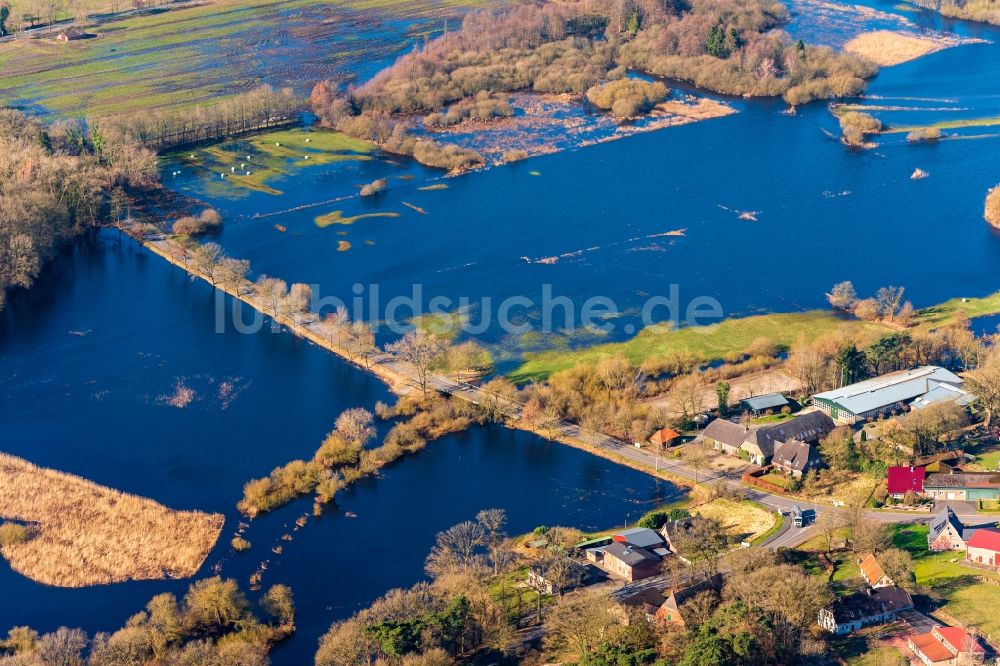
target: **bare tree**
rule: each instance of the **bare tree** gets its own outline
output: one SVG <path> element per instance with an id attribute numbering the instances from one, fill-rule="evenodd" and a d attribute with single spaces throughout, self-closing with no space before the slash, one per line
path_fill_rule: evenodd
<path id="1" fill-rule="evenodd" d="M 485 545 L 485 530 L 479 522 L 465 521 L 447 529 L 437 535 L 435 545 L 427 559 L 426 570 L 433 576 L 438 577 L 446 573 L 456 571 L 467 571 L 477 568 L 481 563 L 481 558 L 477 556 L 477 551 Z"/>
<path id="2" fill-rule="evenodd" d="M 684 456 L 685 462 L 694 470 L 695 474 L 694 480 L 696 484 L 699 482 L 699 475 L 700 471 L 708 467 L 712 457 L 701 444 L 692 444 L 686 450 Z"/>
<path id="3" fill-rule="evenodd" d="M 209 278 L 210 282 L 214 285 L 216 281 L 215 272 L 216 267 L 222 259 L 224 255 L 222 248 L 218 244 L 210 242 L 195 247 L 192 253 L 191 262 L 197 270 Z"/>
<path id="4" fill-rule="evenodd" d="M 363 408 L 352 408 L 346 410 L 339 415 L 335 424 L 336 431 L 351 442 L 363 446 L 375 436 L 376 431 L 373 425 L 374 417 L 371 412 Z"/>
<path id="5" fill-rule="evenodd" d="M 386 346 L 386 351 L 394 355 L 411 366 L 416 375 L 419 388 L 426 394 L 430 368 L 443 352 L 446 345 L 439 339 L 431 335 L 418 330 L 414 330 L 409 332 L 400 339 Z"/>
<path id="6" fill-rule="evenodd" d="M 278 316 L 279 311 L 287 293 L 287 285 L 285 281 L 277 278 L 273 278 L 266 275 L 260 275 L 257 280 L 254 287 L 254 292 L 271 312 L 272 316 Z"/>
<path id="7" fill-rule="evenodd" d="M 889 286 L 880 288 L 876 293 L 875 299 L 878 307 L 878 311 L 881 317 L 893 321 L 899 311 L 906 288 L 902 287 Z"/>
<path id="8" fill-rule="evenodd" d="M 859 298 L 851 281 L 844 281 L 834 285 L 830 292 L 825 295 L 831 306 L 835 309 L 846 311 L 851 311 Z"/>

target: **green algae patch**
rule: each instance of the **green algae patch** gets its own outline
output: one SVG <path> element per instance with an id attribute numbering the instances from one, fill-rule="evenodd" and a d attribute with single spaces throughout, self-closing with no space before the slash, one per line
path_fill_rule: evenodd
<path id="1" fill-rule="evenodd" d="M 315 217 L 315 224 L 322 228 L 336 224 L 347 225 L 353 224 L 360 220 L 370 218 L 398 218 L 401 214 L 394 212 L 387 212 L 365 213 L 352 216 L 344 216 L 342 210 L 339 210 Z"/>

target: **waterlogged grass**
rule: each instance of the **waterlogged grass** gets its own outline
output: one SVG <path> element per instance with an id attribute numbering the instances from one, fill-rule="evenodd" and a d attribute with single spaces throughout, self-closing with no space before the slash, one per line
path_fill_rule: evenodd
<path id="1" fill-rule="evenodd" d="M 448 184 L 444 183 L 437 183 L 427 186 L 419 187 L 418 190 L 423 191 L 431 191 L 444 190 L 449 188 Z"/>
<path id="2" fill-rule="evenodd" d="M 249 0 L 221 0 L 211 3 L 118 20 L 93 27 L 96 38 L 67 44 L 49 40 L 18 40 L 0 44 L 0 104 L 31 107 L 63 116 L 104 115 L 142 109 L 195 106 L 265 83 L 291 86 L 306 94 L 316 79 L 331 76 L 350 78 L 373 63 L 389 61 L 428 31 L 432 36 L 442 29 L 447 18 L 456 23 L 469 8 L 501 5 L 508 0 Z"/>
<path id="3" fill-rule="evenodd" d="M 990 117 L 946 120 L 924 125 L 909 125 L 891 126 L 882 131 L 883 134 L 899 133 L 908 133 L 912 131 L 924 129 L 933 129 L 946 130 L 970 128 L 991 127 L 1000 126 L 1000 116 L 994 116 Z"/>
<path id="4" fill-rule="evenodd" d="M 293 129 L 268 132 L 250 138 L 210 145 L 202 148 L 181 150 L 164 156 L 168 163 L 178 163 L 182 169 L 196 170 L 211 187 L 212 193 L 221 196 L 238 196 L 241 189 L 281 195 L 281 191 L 268 183 L 286 177 L 304 167 L 344 161 L 361 161 L 373 159 L 374 145 L 332 131 Z"/>
<path id="5" fill-rule="evenodd" d="M 315 217 L 315 224 L 322 228 L 336 224 L 345 225 L 350 225 L 362 219 L 375 218 L 398 218 L 401 214 L 394 212 L 385 212 L 365 213 L 352 216 L 344 216 L 342 210 L 339 210 Z"/>
<path id="6" fill-rule="evenodd" d="M 738 319 L 729 319 L 707 327 L 687 327 L 675 328 L 669 325 L 656 325 L 645 328 L 629 341 L 602 344 L 582 349 L 541 352 L 528 357 L 524 363 L 508 375 L 512 380 L 519 383 L 545 379 L 553 373 L 573 366 L 578 363 L 596 363 L 600 358 L 620 353 L 636 364 L 641 364 L 644 360 L 663 356 L 673 352 L 682 351 L 692 354 L 698 361 L 709 362 L 732 353 L 740 353 L 757 338 L 766 337 L 782 348 L 787 348 L 799 338 L 813 339 L 842 327 L 848 327 L 859 331 L 888 332 L 892 329 L 882 325 L 844 319 L 829 311 L 811 311 L 802 313 L 767 314 Z"/>
<path id="7" fill-rule="evenodd" d="M 662 357 L 672 352 L 687 352 L 697 360 L 705 363 L 724 358 L 727 354 L 741 353 L 758 337 L 768 338 L 784 350 L 799 339 L 812 340 L 844 327 L 860 334 L 887 334 L 896 330 L 885 325 L 843 318 L 832 312 L 818 310 L 799 313 L 776 313 L 726 320 L 711 326 L 677 328 L 664 324 L 647 327 L 630 340 L 575 349 L 564 348 L 530 353 L 521 365 L 508 374 L 509 378 L 518 383 L 543 380 L 552 374 L 582 362 L 595 364 L 600 358 L 621 353 L 637 366 L 647 359 Z M 918 311 L 915 316 L 916 326 L 924 328 L 939 327 L 962 319 L 1000 313 L 1000 292 L 981 298 L 958 298 Z"/>

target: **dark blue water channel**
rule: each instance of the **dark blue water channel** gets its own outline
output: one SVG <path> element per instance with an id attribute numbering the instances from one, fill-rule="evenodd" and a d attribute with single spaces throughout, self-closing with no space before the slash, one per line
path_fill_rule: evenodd
<path id="1" fill-rule="evenodd" d="M 295 457 L 309 457 L 342 409 L 391 399 L 383 385 L 325 352 L 286 333 L 215 333 L 213 290 L 108 232 L 61 255 L 29 294 L 16 294 L 0 318 L 0 448 L 13 454 L 181 509 L 202 509 L 226 514 L 223 536 L 199 575 L 210 575 L 215 565 L 245 586 L 260 560 L 270 559 L 263 585 L 281 582 L 293 587 L 299 612 L 298 633 L 275 653 L 275 664 L 309 664 L 319 637 L 333 619 L 344 618 L 391 587 L 410 585 L 421 578 L 423 561 L 436 533 L 488 506 L 507 509 L 512 531 L 525 532 L 540 524 L 568 524 L 591 530 L 634 520 L 656 502 L 676 496 L 674 487 L 576 450 L 499 428 L 479 428 L 432 443 L 424 452 L 388 467 L 383 478 L 364 482 L 339 496 L 336 509 L 297 532 L 292 543 L 279 540 L 311 506 L 303 501 L 256 520 L 245 536 L 255 544 L 250 552 L 233 556 L 227 544 L 240 519 L 234 508 L 243 483 Z M 164 591 L 183 592 L 189 581 L 141 582 L 75 590 L 44 587 L 16 574 L 0 561 L 0 632 L 25 623 L 45 632 L 63 624 L 93 631 L 117 629 L 154 594 Z M 197 392 L 196 400 L 182 410 L 163 403 L 179 380 Z M 280 557 L 270 551 L 280 543 L 285 549 Z M 220 396 L 224 381 L 233 387 Z"/>

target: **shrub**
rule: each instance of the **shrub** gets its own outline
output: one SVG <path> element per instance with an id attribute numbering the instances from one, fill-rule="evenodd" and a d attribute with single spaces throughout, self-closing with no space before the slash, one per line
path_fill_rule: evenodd
<path id="1" fill-rule="evenodd" d="M 842 132 L 842 140 L 847 144 L 853 146 L 861 146 L 865 145 L 865 139 L 867 135 L 877 133 L 882 130 L 882 124 L 880 121 L 869 114 L 857 112 L 849 112 L 840 116 L 839 120 Z"/>
<path id="2" fill-rule="evenodd" d="M 424 125 L 428 127 L 446 127 L 458 124 L 466 120 L 476 120 L 483 121 L 514 116 L 514 110 L 507 100 L 491 96 L 488 91 L 481 91 L 473 98 L 464 100 L 450 106 L 445 113 L 434 113 L 427 115 L 424 119 Z"/>
<path id="3" fill-rule="evenodd" d="M 31 530 L 26 526 L 14 523 L 5 522 L 0 525 L 0 547 L 4 547 L 11 546 L 23 543 L 29 540 L 31 536 Z"/>
<path id="4" fill-rule="evenodd" d="M 205 209 L 197 218 L 192 216 L 184 216 L 175 221 L 172 227 L 173 233 L 177 235 L 198 235 L 216 228 L 221 224 L 221 217 L 218 212 L 212 209 Z"/>
<path id="5" fill-rule="evenodd" d="M 587 99 L 595 106 L 603 110 L 610 110 L 615 117 L 621 119 L 634 118 L 647 112 L 669 95 L 669 89 L 660 82 L 648 82 L 637 79 L 623 78 L 590 88 L 587 92 Z"/>
<path id="6" fill-rule="evenodd" d="M 638 526 L 655 530 L 660 528 L 666 523 L 690 517 L 690 513 L 685 509 L 676 507 L 666 511 L 656 511 L 649 514 L 639 521 Z"/>
<path id="7" fill-rule="evenodd" d="M 357 464 L 362 446 L 348 441 L 338 433 L 333 432 L 326 437 L 314 456 L 314 460 L 326 468 Z"/>
<path id="8" fill-rule="evenodd" d="M 361 188 L 360 195 L 364 197 L 373 196 L 385 190 L 388 185 L 388 180 L 385 178 L 381 178 L 365 185 Z"/>
<path id="9" fill-rule="evenodd" d="M 503 153 L 502 160 L 507 163 L 528 159 L 531 156 L 527 150 L 519 149 L 511 149 L 513 150 L 508 150 Z"/>
<path id="10" fill-rule="evenodd" d="M 919 128 L 908 133 L 906 139 L 910 142 L 932 141 L 940 139 L 942 135 L 940 128 Z"/>
<path id="11" fill-rule="evenodd" d="M 251 548 L 251 543 L 247 540 L 241 537 L 237 536 L 231 540 L 231 545 L 233 549 L 237 552 L 245 552 Z"/>

